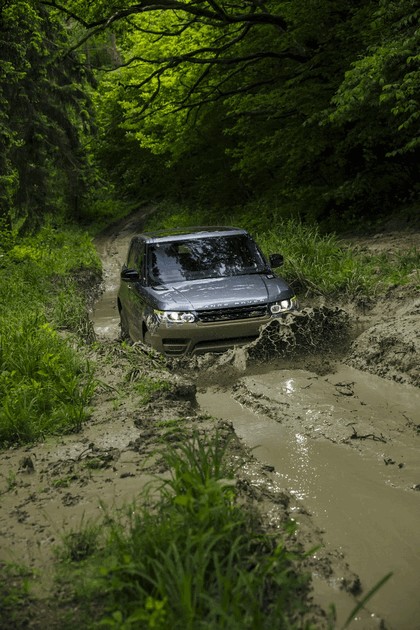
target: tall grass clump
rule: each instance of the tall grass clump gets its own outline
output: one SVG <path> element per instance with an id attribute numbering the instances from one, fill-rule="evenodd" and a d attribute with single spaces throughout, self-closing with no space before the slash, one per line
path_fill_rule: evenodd
<path id="1" fill-rule="evenodd" d="M 244 630 L 254 628 L 307 628 L 302 621 L 307 608 L 306 601 L 308 578 L 298 567 L 302 554 L 288 549 L 285 544 L 260 533 L 252 514 L 238 505 L 232 469 L 226 464 L 226 442 L 218 434 L 214 439 L 194 437 L 176 449 L 170 449 L 165 458 L 171 477 L 164 482 L 154 508 L 135 505 L 129 507 L 127 521 L 121 520 L 111 525 L 111 534 L 105 550 L 111 555 L 101 568 L 102 580 L 98 587 L 108 609 L 98 626 L 128 630 L 142 628 L 193 630 L 206 629 Z"/>
<path id="2" fill-rule="evenodd" d="M 306 225 L 293 219 L 288 219 L 272 224 L 274 226 L 264 231 L 253 230 L 254 235 L 266 254 L 279 251 L 284 255 L 285 261 L 281 273 L 296 288 L 313 294 L 355 296 L 360 295 L 379 294 L 394 284 L 405 284 L 416 275 L 417 280 L 420 284 L 419 268 L 420 264 L 420 252 L 414 249 L 388 254 L 365 254 L 347 245 L 334 234 L 322 234 L 316 225 Z"/>
<path id="3" fill-rule="evenodd" d="M 280 251 L 283 255 L 285 261 L 281 271 L 282 275 L 299 290 L 322 295 L 339 293 L 355 294 L 366 291 L 368 284 L 368 279 L 365 266 L 362 260 L 355 256 L 350 249 L 343 248 L 335 235 L 321 235 L 316 225 L 305 225 L 295 220 L 289 219 L 280 223 L 273 228 L 264 232 L 254 232 L 255 237 L 266 254 Z"/>
<path id="4" fill-rule="evenodd" d="M 83 270 L 98 273 L 99 264 L 93 245 L 87 236 L 73 228 L 56 229 L 48 225 L 34 236 L 21 239 L 11 232 L 0 231 L 0 300 L 2 307 L 0 314 L 0 447 L 36 440 L 51 433 L 79 430 L 88 413 L 87 405 L 94 390 L 92 369 L 77 351 L 60 330 L 65 330 L 72 334 L 80 331 L 80 323 L 86 320 L 86 305 L 77 288 L 78 277 Z"/>
<path id="5" fill-rule="evenodd" d="M 0 398 L 2 402 L 0 409 L 0 445 L 33 441 L 51 433 L 66 432 L 80 429 L 83 422 L 87 417 L 87 405 L 93 393 L 93 377 L 90 368 L 58 334 L 49 323 L 39 317 L 24 314 L 20 319 L 12 318 L 6 322 L 2 321 L 0 329 Z"/>

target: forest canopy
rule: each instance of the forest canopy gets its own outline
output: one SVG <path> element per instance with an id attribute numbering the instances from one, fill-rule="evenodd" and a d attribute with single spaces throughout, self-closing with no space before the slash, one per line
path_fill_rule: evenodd
<path id="1" fill-rule="evenodd" d="M 414 0 L 312 0 L 308 2 L 249 0 L 226 1 L 208 0 L 161 0 L 94 2 L 80 0 L 5 2 L 1 11 L 2 65 L 0 93 L 2 104 L 0 141 L 3 145 L 0 178 L 7 214 L 42 214 L 42 208 L 58 202 L 71 214 L 80 214 L 100 196 L 112 193 L 129 204 L 163 197 L 215 207 L 239 206 L 261 197 L 273 203 L 280 213 L 318 220 L 330 217 L 352 219 L 388 213 L 416 202 L 419 190 L 420 9 Z"/>

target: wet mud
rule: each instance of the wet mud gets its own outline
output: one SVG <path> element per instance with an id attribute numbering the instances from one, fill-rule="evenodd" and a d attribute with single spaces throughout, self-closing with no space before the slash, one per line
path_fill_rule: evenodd
<path id="1" fill-rule="evenodd" d="M 158 448 L 182 438 L 187 429 L 211 430 L 220 423 L 237 437 L 237 455 L 243 462 L 236 481 L 243 494 L 256 502 L 267 531 L 278 532 L 287 518 L 297 521 L 299 539 L 306 549 L 318 548 L 306 560 L 314 585 L 314 603 L 325 611 L 334 602 L 340 628 L 357 601 L 388 572 L 394 575 L 357 616 L 353 628 L 420 629 L 420 389 L 420 303 L 417 278 L 404 291 L 397 287 L 385 298 L 341 305 L 324 303 L 309 306 L 266 327 L 257 342 L 224 353 L 163 361 L 138 343 L 129 359 L 121 347 L 116 299 L 121 268 L 131 236 L 141 228 L 141 216 L 115 227 L 96 242 L 104 267 L 103 291 L 92 312 L 97 344 L 91 351 L 101 384 L 94 401 L 92 419 L 80 435 L 51 439 L 43 444 L 4 452 L 0 461 L 0 533 L 7 544 L 1 547 L 0 560 L 27 563 L 47 574 L 64 529 L 77 529 L 85 520 L 101 518 L 105 509 L 116 509 L 136 496 L 155 473 L 162 474 Z M 144 405 L 134 393 L 135 382 L 150 378 L 167 379 L 171 387 Z M 328 627 L 327 619 L 320 613 L 318 627 Z M 394 232 L 391 247 L 398 247 L 399 240 Z M 48 592 L 48 579 L 38 586 Z M 417 234 L 410 237 L 415 244 L 420 242 Z M 148 356 L 147 365 L 142 368 L 142 357 Z"/>

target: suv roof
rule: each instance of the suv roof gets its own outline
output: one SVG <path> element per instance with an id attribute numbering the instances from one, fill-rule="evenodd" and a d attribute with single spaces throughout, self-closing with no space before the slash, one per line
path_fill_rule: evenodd
<path id="1" fill-rule="evenodd" d="M 241 228 L 221 226 L 199 226 L 195 227 L 174 228 L 139 234 L 137 238 L 149 243 L 156 242 L 163 242 L 177 240 L 184 240 L 191 237 L 198 238 L 204 238 L 216 236 L 223 236 L 235 234 L 242 235 L 247 234 L 246 230 Z"/>

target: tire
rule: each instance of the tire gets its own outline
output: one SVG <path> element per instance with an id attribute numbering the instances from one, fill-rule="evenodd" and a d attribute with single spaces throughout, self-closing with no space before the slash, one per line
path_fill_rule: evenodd
<path id="1" fill-rule="evenodd" d="M 124 313 L 124 312 L 121 308 L 120 313 L 120 330 L 121 328 L 120 336 L 122 340 L 126 341 L 130 341 L 130 337 L 128 327 Z"/>
<path id="2" fill-rule="evenodd" d="M 151 337 L 150 332 L 146 329 L 144 333 L 144 342 L 146 345 L 151 346 Z"/>

